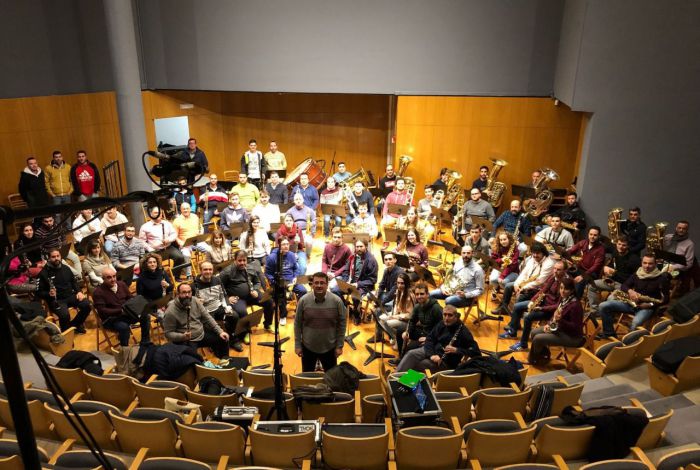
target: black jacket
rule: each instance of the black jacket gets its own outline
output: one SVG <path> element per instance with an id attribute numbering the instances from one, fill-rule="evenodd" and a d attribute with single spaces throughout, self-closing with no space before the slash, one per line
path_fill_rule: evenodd
<path id="1" fill-rule="evenodd" d="M 40 168 L 38 175 L 32 174 L 26 167 L 25 170 L 21 173 L 18 188 L 18 192 L 29 207 L 37 207 L 47 205 L 49 204 L 49 197 L 46 186 L 45 177 L 45 173 Z"/>
<path id="2" fill-rule="evenodd" d="M 415 303 L 407 329 L 411 340 L 417 340 L 421 337 L 427 337 L 430 332 L 442 319 L 442 308 L 435 299 L 429 298 L 427 302 L 423 305 Z"/>
<path id="3" fill-rule="evenodd" d="M 197 147 L 195 150 L 194 156 L 190 156 L 189 150 L 185 150 L 187 154 L 194 162 L 199 163 L 202 168 L 202 173 L 208 173 L 209 169 L 207 157 L 203 151 Z"/>
<path id="4" fill-rule="evenodd" d="M 56 296 L 58 300 L 62 300 L 67 299 L 77 293 L 79 289 L 75 277 L 69 267 L 63 264 L 58 267 L 54 267 L 48 262 L 41 271 L 39 277 L 38 293 L 39 297 L 45 300 L 50 300 L 49 292 L 50 288 L 50 279 L 53 283 L 57 292 Z"/>
<path id="5" fill-rule="evenodd" d="M 641 220 L 636 222 L 626 222 L 622 228 L 622 233 L 627 236 L 628 240 L 629 251 L 638 255 L 639 255 L 646 245 L 646 235 L 647 227 Z"/>
<path id="6" fill-rule="evenodd" d="M 465 357 L 477 357 L 482 354 L 477 343 L 466 326 L 459 321 L 449 327 L 441 320 L 431 331 L 426 338 L 424 348 L 427 358 L 435 355 L 444 356 L 443 361 L 444 366 L 450 369 L 454 369 L 461 361 Z M 457 348 L 457 353 L 444 354 L 445 346 L 451 345 Z M 452 341 L 456 333 L 457 335 L 454 341 Z"/>
<path id="7" fill-rule="evenodd" d="M 391 302 L 395 299 L 396 291 L 396 281 L 400 273 L 404 271 L 400 266 L 394 266 L 394 268 L 390 270 L 385 269 L 381 280 L 378 287 L 378 296 L 380 301 L 384 304 Z"/>
<path id="8" fill-rule="evenodd" d="M 165 274 L 162 269 L 158 269 L 155 271 L 141 271 L 141 272 L 137 281 L 137 294 L 143 296 L 150 301 L 156 300 L 163 297 L 163 288 L 161 285 L 161 281 L 165 279 Z M 166 293 L 172 292 L 174 286 L 170 285 L 166 288 Z"/>
<path id="9" fill-rule="evenodd" d="M 615 272 L 612 277 L 613 280 L 622 284 L 632 275 L 633 275 L 640 266 L 640 257 L 636 254 L 628 250 L 628 251 L 625 255 L 621 255 L 615 251 L 613 258 L 611 267 L 615 268 Z"/>
<path id="10" fill-rule="evenodd" d="M 221 283 L 225 290 L 226 296 L 237 296 L 243 299 L 247 299 L 250 295 L 251 291 L 254 290 L 258 292 L 258 298 L 262 298 L 263 290 L 258 274 L 254 268 L 247 265 L 245 271 L 239 269 L 233 264 L 226 267 L 220 274 Z"/>
<path id="11" fill-rule="evenodd" d="M 580 233 L 584 230 L 586 225 L 585 218 L 585 214 L 577 202 L 570 206 L 566 205 L 560 208 L 555 214 L 560 216 L 562 221 L 570 224 L 577 221 L 577 227 Z"/>
<path id="12" fill-rule="evenodd" d="M 669 299 L 670 280 L 667 274 L 663 273 L 655 277 L 651 278 L 640 279 L 635 273 L 626 280 L 622 285 L 622 289 L 625 293 L 630 289 L 634 289 L 637 293 L 657 299 L 663 298 L 663 304 L 667 303 Z"/>
<path id="13" fill-rule="evenodd" d="M 80 188 L 80 184 L 77 178 L 77 172 L 79 168 L 79 164 L 72 164 L 70 171 L 70 177 L 73 188 L 73 194 L 77 196 L 81 195 Z M 89 161 L 88 160 L 88 165 L 93 169 L 94 173 L 94 192 L 97 193 L 99 192 L 101 183 L 100 174 L 99 170 L 95 164 Z"/>

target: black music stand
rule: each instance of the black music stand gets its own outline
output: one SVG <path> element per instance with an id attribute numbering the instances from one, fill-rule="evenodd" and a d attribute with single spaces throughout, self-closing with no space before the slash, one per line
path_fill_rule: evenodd
<path id="1" fill-rule="evenodd" d="M 470 216 L 470 217 L 472 221 L 472 225 L 479 225 L 484 228 L 487 232 L 491 233 L 493 230 L 493 223 L 491 222 L 487 219 L 477 216 Z"/>
<path id="2" fill-rule="evenodd" d="M 428 269 L 419 265 L 414 265 L 414 273 L 418 276 L 418 280 L 425 282 L 433 287 L 437 287 L 437 284 L 431 271 Z"/>
<path id="3" fill-rule="evenodd" d="M 370 235 L 367 233 L 342 233 L 342 240 L 344 244 L 350 244 L 354 245 L 358 240 L 362 240 L 366 245 L 370 246 Z"/>
<path id="4" fill-rule="evenodd" d="M 246 224 L 244 223 L 239 222 L 237 223 L 232 224 L 229 226 L 228 235 L 232 238 L 230 239 L 235 240 L 239 238 L 241 234 L 246 228 Z"/>
<path id="5" fill-rule="evenodd" d="M 253 327 L 257 326 L 260 322 L 263 316 L 263 311 L 262 307 L 260 307 L 252 313 L 242 318 L 240 318 L 236 324 L 236 327 L 234 331 L 234 336 L 238 336 L 243 333 L 250 333 Z M 252 357 L 253 341 L 251 336 L 250 344 L 248 350 L 248 358 L 250 363 L 252 364 Z M 263 343 L 257 343 L 260 345 Z"/>
<path id="6" fill-rule="evenodd" d="M 406 240 L 406 235 L 407 237 L 408 230 L 404 229 L 400 229 L 392 227 L 385 227 L 385 242 L 395 242 L 398 246 L 402 241 Z"/>
<path id="7" fill-rule="evenodd" d="M 114 234 L 118 234 L 120 232 L 124 231 L 128 223 L 123 223 L 121 224 L 115 225 L 108 227 L 105 231 L 104 235 L 106 236 Z"/>
<path id="8" fill-rule="evenodd" d="M 409 259 L 407 255 L 396 253 L 392 251 L 381 249 L 380 252 L 383 260 L 385 255 L 388 253 L 393 254 L 397 261 L 396 265 L 407 270 L 410 268 Z"/>
<path id="9" fill-rule="evenodd" d="M 431 205 L 431 214 L 436 217 L 438 221 L 442 224 L 447 225 L 451 225 L 453 218 L 452 214 L 448 211 Z"/>
<path id="10" fill-rule="evenodd" d="M 357 300 L 361 300 L 361 293 L 356 287 L 341 279 L 335 278 L 338 288 L 344 296 L 349 294 L 351 298 Z M 358 349 L 354 343 L 354 338 L 361 334 L 359 330 L 352 333 L 349 332 L 351 322 L 349 309 L 347 309 L 346 334 L 344 341 L 354 350 Z"/>
<path id="11" fill-rule="evenodd" d="M 117 276 L 118 280 L 125 282 L 129 287 L 133 280 L 134 269 L 136 265 L 135 264 L 125 268 L 117 270 Z"/>
<path id="12" fill-rule="evenodd" d="M 99 239 L 101 235 L 100 231 L 89 234 L 89 235 L 85 236 L 78 244 L 79 248 L 80 253 L 86 253 L 87 245 L 88 245 L 90 241 Z"/>
<path id="13" fill-rule="evenodd" d="M 406 216 L 407 213 L 410 206 L 406 204 L 388 204 L 387 207 L 387 213 L 390 214 L 396 214 L 400 217 Z"/>
<path id="14" fill-rule="evenodd" d="M 369 354 L 370 354 L 363 364 L 364 366 L 368 366 L 373 361 L 379 357 L 381 362 L 385 359 L 391 359 L 396 357 L 391 354 L 385 354 L 384 349 L 385 345 L 383 339 L 383 335 L 386 333 L 391 339 L 391 334 L 381 323 L 375 309 L 372 313 L 376 323 L 382 333 L 382 339 L 379 353 L 373 348 L 366 344 L 365 347 Z M 384 313 L 384 307 L 374 294 L 370 292 L 368 295 L 369 300 L 373 301 L 378 309 L 380 310 L 380 313 Z"/>
<path id="15" fill-rule="evenodd" d="M 168 305 L 168 303 L 173 299 L 168 295 L 167 295 L 152 301 L 147 304 L 146 308 L 150 308 L 152 310 L 150 311 L 155 311 Z"/>
<path id="16" fill-rule="evenodd" d="M 215 272 L 219 273 L 224 269 L 235 262 L 233 258 L 228 260 L 221 263 L 215 264 L 214 267 Z"/>
<path id="17" fill-rule="evenodd" d="M 71 248 L 72 244 L 72 243 L 69 242 L 61 246 L 61 248 L 59 249 L 61 256 L 62 259 L 66 259 L 67 256 Z"/>
<path id="18" fill-rule="evenodd" d="M 665 261 L 667 261 L 672 264 L 678 264 L 683 266 L 687 266 L 687 261 L 685 257 L 681 255 L 667 251 L 661 250 L 656 250 L 655 253 L 656 257 Z"/>
<path id="19" fill-rule="evenodd" d="M 382 188 L 376 187 L 369 187 L 371 188 L 367 188 L 367 189 L 373 197 L 373 198 L 377 198 L 377 197 L 381 198 L 384 197 L 382 192 L 383 192 Z"/>
<path id="20" fill-rule="evenodd" d="M 511 185 L 511 193 L 513 197 L 516 197 L 523 201 L 527 199 L 536 199 L 537 192 L 535 189 L 528 186 Z"/>
<path id="21" fill-rule="evenodd" d="M 217 186 L 221 186 L 227 193 L 231 191 L 238 183 L 239 182 L 232 181 L 218 180 L 217 185 Z"/>
<path id="22" fill-rule="evenodd" d="M 342 205 L 326 204 L 320 204 L 322 214 L 331 216 L 346 217 L 347 213 L 346 207 Z"/>
<path id="23" fill-rule="evenodd" d="M 292 203 L 283 203 L 279 204 L 279 209 L 281 214 L 286 214 L 287 211 L 294 206 L 294 205 L 293 201 Z"/>

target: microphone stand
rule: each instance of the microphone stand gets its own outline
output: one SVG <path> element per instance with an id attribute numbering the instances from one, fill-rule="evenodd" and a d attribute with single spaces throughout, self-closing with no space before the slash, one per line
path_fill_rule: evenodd
<path id="1" fill-rule="evenodd" d="M 283 392 L 284 387 L 283 380 L 283 366 L 281 360 L 283 350 L 281 349 L 283 341 L 280 340 L 279 330 L 280 310 L 280 302 L 286 302 L 286 290 L 284 284 L 284 280 L 282 276 L 283 260 L 281 249 L 278 246 L 277 261 L 277 266 L 275 274 L 275 283 L 273 296 L 275 303 L 273 312 L 274 320 L 273 362 L 274 382 L 274 406 L 269 413 L 267 419 L 270 419 L 274 413 L 277 420 L 285 420 L 289 419 L 287 414 Z"/>

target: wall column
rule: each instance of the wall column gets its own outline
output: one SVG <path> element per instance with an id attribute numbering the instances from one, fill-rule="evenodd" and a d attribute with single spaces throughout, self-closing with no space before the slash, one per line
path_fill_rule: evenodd
<path id="1" fill-rule="evenodd" d="M 141 154 L 148 149 L 145 130 L 137 47 L 131 0 L 109 0 L 103 2 L 104 6 L 116 97 L 127 186 L 129 191 L 145 190 L 150 191 L 153 187 L 143 168 L 141 161 Z M 133 221 L 138 224 L 142 222 L 142 211 L 132 209 Z"/>

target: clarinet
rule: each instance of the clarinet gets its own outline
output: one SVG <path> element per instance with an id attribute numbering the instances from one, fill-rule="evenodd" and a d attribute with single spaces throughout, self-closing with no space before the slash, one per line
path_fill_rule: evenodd
<path id="1" fill-rule="evenodd" d="M 453 346 L 457 339 L 464 325 L 465 324 L 461 323 L 460 324 L 457 330 L 446 347 L 449 346 Z M 448 353 L 444 351 L 442 355 L 440 357 L 440 362 L 443 363 L 445 358 Z"/>
<path id="2" fill-rule="evenodd" d="M 412 323 L 410 319 L 409 318 L 406 331 L 407 337 L 404 341 L 400 355 L 402 357 L 404 357 L 406 353 L 408 344 L 410 341 L 411 329 Z"/>
<path id="3" fill-rule="evenodd" d="M 50 293 L 49 296 L 55 301 L 57 298 L 57 294 L 56 287 L 54 281 L 54 277 L 56 276 L 50 276 L 48 277 L 49 289 L 49 294 L 53 289 L 55 292 L 56 293 L 52 296 Z"/>

